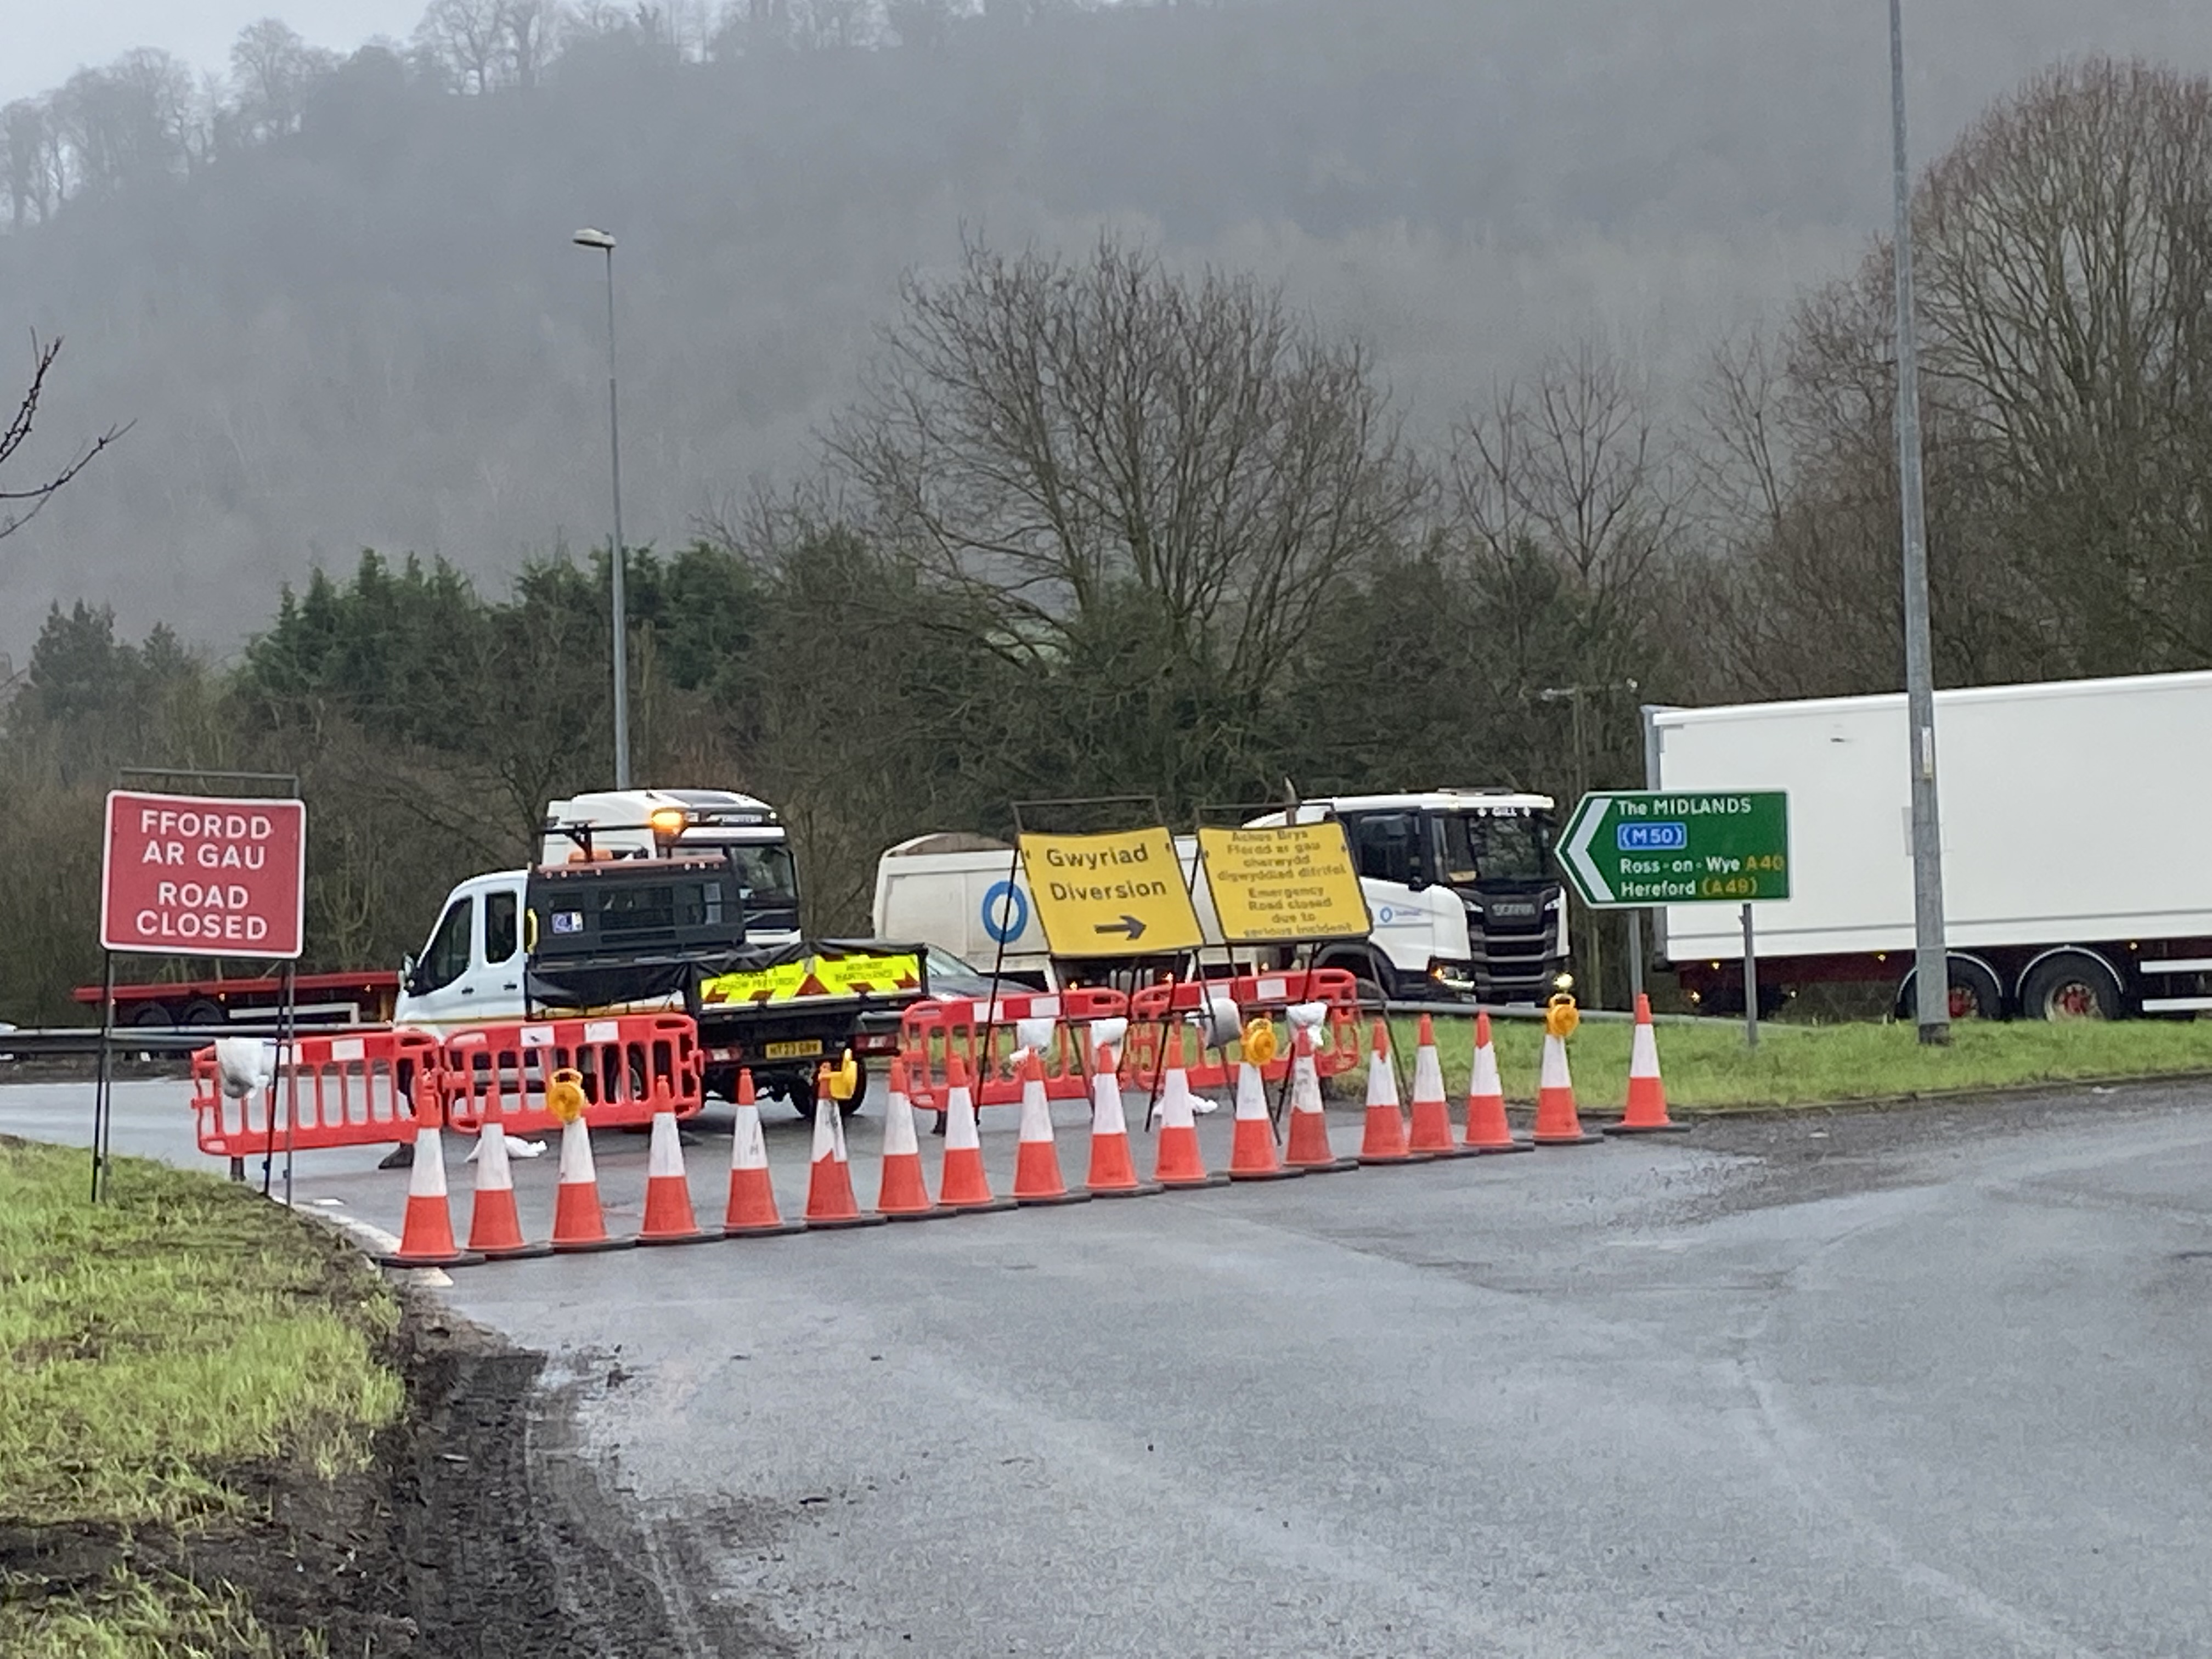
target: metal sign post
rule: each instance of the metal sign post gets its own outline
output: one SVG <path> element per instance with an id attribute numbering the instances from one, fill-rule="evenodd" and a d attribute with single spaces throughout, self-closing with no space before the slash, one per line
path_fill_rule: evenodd
<path id="1" fill-rule="evenodd" d="M 1741 927 L 1743 940 L 1743 971 L 1747 1047 L 1756 1049 L 1759 1037 L 1758 994 L 1753 916 L 1753 907 L 1747 902 L 1741 908 Z"/>

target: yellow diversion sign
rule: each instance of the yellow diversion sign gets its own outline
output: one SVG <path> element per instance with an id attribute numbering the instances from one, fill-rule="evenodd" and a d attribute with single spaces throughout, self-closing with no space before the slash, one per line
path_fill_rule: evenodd
<path id="1" fill-rule="evenodd" d="M 1170 832 L 1160 825 L 1135 830 L 1095 835 L 1020 835 L 1019 846 L 1024 874 L 1052 954 L 1059 957 L 1125 957 L 1195 950 L 1201 943 L 1200 929 Z"/>
<path id="2" fill-rule="evenodd" d="M 1225 942 L 1311 941 L 1366 936 L 1372 923 L 1340 823 L 1332 820 L 1312 823 L 1256 829 L 1200 828 L 1197 835 L 1208 886 Z"/>

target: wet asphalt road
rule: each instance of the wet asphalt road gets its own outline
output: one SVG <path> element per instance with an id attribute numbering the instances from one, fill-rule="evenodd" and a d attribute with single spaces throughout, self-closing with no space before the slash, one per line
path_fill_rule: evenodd
<path id="1" fill-rule="evenodd" d="M 1844 1114 L 1708 1125 L 1685 1137 L 819 1236 L 507 1264 L 457 1272 L 445 1292 L 461 1310 L 555 1356 L 548 1380 L 574 1401 L 590 1443 L 671 1547 L 644 1563 L 703 1626 L 714 1602 L 743 1601 L 770 1633 L 757 1650 L 828 1655 L 1342 1656 L 1926 1656 L 1930 1659 L 2212 1654 L 2212 1095 L 2197 1086 L 1934 1111 Z M 300 1201 L 394 1227 L 403 1182 L 350 1152 L 300 1159 Z M 180 1085 L 124 1085 L 117 1149 L 187 1157 Z M 0 1131 L 81 1139 L 87 1090 L 0 1089 Z M 610 1224 L 635 1224 L 644 1170 L 641 1141 L 601 1138 Z M 803 1191 L 807 1139 L 796 1118 L 769 1109 L 770 1155 L 787 1206 Z M 727 1139 L 709 1121 L 690 1160 L 701 1212 L 720 1212 Z M 542 1226 L 554 1177 L 550 1157 L 520 1167 L 526 1226 Z M 1000 1111 L 985 1126 L 994 1179 L 1011 1178 L 1014 1120 Z M 872 1195 L 873 1110 L 853 1131 L 862 1201 Z M 1062 1162 L 1081 1164 L 1079 1112 L 1063 1112 Z M 1203 1124 L 1212 1157 L 1225 1155 L 1226 1111 Z"/>

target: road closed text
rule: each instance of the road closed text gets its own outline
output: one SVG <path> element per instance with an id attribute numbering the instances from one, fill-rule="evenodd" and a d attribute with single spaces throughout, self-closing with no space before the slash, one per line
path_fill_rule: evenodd
<path id="1" fill-rule="evenodd" d="M 244 885 L 163 881 L 156 883 L 154 903 L 139 908 L 131 921 L 139 937 L 190 944 L 262 945 L 269 937 L 268 917 L 253 912 L 251 894 Z"/>

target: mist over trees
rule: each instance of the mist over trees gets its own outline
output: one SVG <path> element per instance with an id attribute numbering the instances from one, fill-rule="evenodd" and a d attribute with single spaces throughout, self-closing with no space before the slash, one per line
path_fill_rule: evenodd
<path id="1" fill-rule="evenodd" d="M 1437 260 L 1401 293 L 1486 258 L 1469 231 L 1572 198 L 1632 246 L 1643 210 L 1602 170 L 1493 134 L 1502 182 L 1413 142 L 1470 71 L 1440 47 L 1480 36 L 1532 54 L 1529 20 L 1417 1 L 970 15 L 954 9 L 760 5 L 688 21 L 441 3 L 406 50 L 315 62 L 291 126 L 278 52 L 251 132 L 156 178 L 64 191 L 0 246 L 0 269 L 73 270 L 112 325 L 94 394 L 152 388 L 61 433 L 137 416 L 130 442 L 0 548 L 8 588 L 45 614 L 16 694 L 0 718 L 0 1016 L 47 1018 L 95 966 L 89 915 L 100 793 L 121 763 L 296 769 L 313 806 L 310 939 L 327 964 L 396 962 L 459 877 L 525 857 L 544 802 L 605 781 L 605 554 L 558 545 L 558 502 L 580 501 L 573 544 L 590 546 L 601 465 L 604 382 L 578 399 L 572 431 L 546 388 L 595 386 L 594 270 L 559 264 L 586 205 L 649 155 L 667 161 L 651 217 L 620 251 L 625 301 L 625 469 L 699 493 L 642 487 L 663 550 L 630 551 L 635 750 L 647 780 L 750 788 L 792 823 L 808 891 L 808 923 L 863 927 L 877 854 L 926 829 L 1005 832 L 1013 799 L 1149 792 L 1186 818 L 1200 805 L 1309 791 L 1486 782 L 1563 795 L 1641 778 L 1637 705 L 1892 689 L 1899 682 L 1888 248 L 1860 237 L 1767 317 L 1655 354 L 1618 329 L 1471 337 L 1439 301 L 1396 337 L 1428 343 L 1444 372 L 1408 386 L 1392 356 L 1390 307 L 1315 299 L 1310 270 L 1268 274 L 1291 244 L 1384 262 Z M 2097 57 L 2034 70 L 1967 122 L 1918 181 L 1916 215 L 1936 645 L 1940 680 L 2201 668 L 2212 661 L 2212 82 L 2197 71 Z M 317 538 L 394 489 L 393 512 L 484 514 L 498 540 L 348 535 L 266 565 L 255 538 L 286 521 Z M 731 433 L 787 422 L 787 457 L 771 473 Z M 1267 214 L 1273 254 L 1218 257 Z M 1068 143 L 1104 120 L 1127 140 L 1108 154 Z M 1692 111 L 1654 131 L 1735 134 Z M 975 180 L 1006 215 L 963 222 Z M 466 222 L 481 269 L 446 256 Z"/>
<path id="2" fill-rule="evenodd" d="M 0 566 L 0 648 L 21 656 L 48 600 L 113 603 L 133 630 L 162 619 L 228 648 L 315 562 L 344 570 L 362 545 L 440 556 L 480 576 L 605 537 L 599 268 L 566 243 L 575 225 L 604 222 L 618 235 L 629 519 L 636 539 L 675 546 L 761 477 L 786 483 L 811 466 L 812 436 L 849 398 L 907 270 L 957 264 L 964 234 L 1000 248 L 1083 249 L 1107 223 L 1146 239 L 1176 268 L 1249 272 L 1365 347 L 1413 434 L 1437 438 L 1492 386 L 1590 337 L 1680 400 L 1717 335 L 1844 268 L 1887 210 L 1886 58 L 1880 9 L 1846 0 L 1776 7 L 1762 0 L 1257 0 L 1247 4 L 878 4 L 836 0 L 615 7 L 440 0 L 410 39 L 347 49 L 257 22 L 228 64 L 185 66 L 142 52 L 0 112 L 9 183 L 0 278 L 9 318 L 72 340 L 54 431 L 138 423 L 103 488 L 57 503 Z M 2163 0 L 1961 0 L 1912 16 L 1917 148 L 1935 155 L 1988 100 L 2057 58 L 2092 47 L 2212 64 L 2212 24 Z"/>

